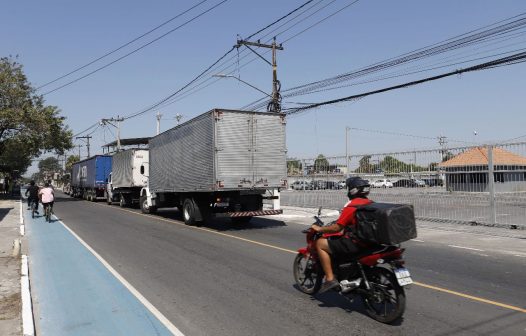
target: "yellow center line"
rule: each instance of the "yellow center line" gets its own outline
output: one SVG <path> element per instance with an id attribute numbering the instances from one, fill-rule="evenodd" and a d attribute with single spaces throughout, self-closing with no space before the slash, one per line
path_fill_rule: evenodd
<path id="1" fill-rule="evenodd" d="M 219 231 L 201 227 L 189 226 L 179 221 L 141 213 L 122 208 L 118 208 L 119 210 L 146 217 L 178 225 L 190 229 L 204 231 L 226 237 L 232 238 L 257 245 L 274 249 L 295 254 L 299 252 L 296 251 L 248 239 L 233 235 L 220 232 Z M 470 295 L 455 291 L 431 285 L 419 282 L 415 282 L 412 284 L 425 288 L 430 289 L 476 301 L 512 310 L 524 313 L 526 313 L 526 309 L 475 296 Z M 105 206 L 109 205 L 93 203 L 95 204 Z"/>

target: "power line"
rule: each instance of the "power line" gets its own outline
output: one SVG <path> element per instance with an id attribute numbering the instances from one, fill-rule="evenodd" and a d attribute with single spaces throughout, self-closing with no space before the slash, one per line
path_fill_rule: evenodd
<path id="1" fill-rule="evenodd" d="M 163 104 L 168 103 L 164 106 L 166 106 L 176 101 L 169 102 L 169 100 L 173 98 L 180 93 L 189 87 L 201 78 L 225 58 L 229 54 L 237 47 L 234 46 L 230 49 L 222 56 L 210 66 L 203 71 L 197 76 L 181 88 L 177 90 L 168 96 L 153 104 L 145 108 L 138 112 L 132 114 L 125 117 L 125 119 L 130 119 L 144 114 L 158 107 Z M 252 37 L 260 33 L 281 21 L 295 12 L 306 6 L 313 1 L 308 1 L 295 9 L 265 27 L 248 36 Z M 210 80 L 210 78 L 206 78 L 205 82 Z"/>
<path id="2" fill-rule="evenodd" d="M 68 82 L 56 88 L 46 92 L 42 94 L 44 96 L 68 86 L 94 74 L 110 66 L 131 55 L 141 50 L 159 40 L 192 22 L 211 11 L 229 0 L 222 0 L 222 1 L 213 6 L 190 19 L 186 21 L 182 24 L 165 33 L 151 41 L 143 45 L 120 57 L 111 62 L 104 65 L 78 78 Z"/>
<path id="3" fill-rule="evenodd" d="M 453 71 L 439 75 L 434 76 L 414 81 L 368 92 L 364 93 L 318 103 L 306 106 L 306 107 L 293 108 L 286 112 L 287 115 L 291 115 L 321 106 L 330 105 L 357 99 L 376 94 L 385 92 L 417 85 L 430 81 L 438 80 L 439 79 L 468 72 L 477 71 L 507 65 L 521 63 L 526 61 L 526 52 L 522 52 L 517 54 L 495 60 L 470 67 Z"/>
<path id="4" fill-rule="evenodd" d="M 71 71 L 65 74 L 60 76 L 55 79 L 44 84 L 36 88 L 38 90 L 62 79 L 87 67 L 108 56 L 111 55 L 144 37 L 148 35 L 169 23 L 178 18 L 182 16 L 205 2 L 210 0 L 203 0 L 186 10 L 180 13 L 150 30 L 120 46 L 89 62 L 82 66 L 78 67 Z"/>

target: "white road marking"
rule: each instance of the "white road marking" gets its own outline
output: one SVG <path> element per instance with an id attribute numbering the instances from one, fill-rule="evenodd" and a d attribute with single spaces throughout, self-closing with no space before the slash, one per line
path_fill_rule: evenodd
<path id="1" fill-rule="evenodd" d="M 62 224 L 74 237 L 92 253 L 108 270 L 118 280 L 153 314 L 166 328 L 176 336 L 184 336 L 184 334 L 176 327 L 152 304 L 137 290 L 126 280 L 106 261 L 93 249 L 85 242 L 72 230 L 64 223 L 55 216 L 54 216 L 56 220 Z"/>
<path id="2" fill-rule="evenodd" d="M 411 239 L 411 241 L 414 241 L 424 243 L 424 241 L 423 240 L 415 239 Z"/>
<path id="3" fill-rule="evenodd" d="M 480 249 L 479 249 L 468 247 L 453 245 L 449 245 L 447 246 L 461 249 L 473 250 L 476 251 L 485 252 L 484 250 Z"/>
<path id="4" fill-rule="evenodd" d="M 28 261 L 26 255 L 22 255 L 21 264 L 21 286 L 22 308 L 22 318 L 23 336 L 34 336 L 34 325 L 32 307 L 31 299 L 30 286 L 28 272 Z"/>

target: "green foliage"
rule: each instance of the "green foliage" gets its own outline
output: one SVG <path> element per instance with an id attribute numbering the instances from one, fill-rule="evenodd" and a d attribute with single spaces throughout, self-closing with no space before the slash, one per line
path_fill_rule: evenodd
<path id="1" fill-rule="evenodd" d="M 69 156 L 67 159 L 65 167 L 67 172 L 68 172 L 72 169 L 72 165 L 76 162 L 80 161 L 80 157 L 77 155 L 71 155 L 73 156 Z"/>
<path id="2" fill-rule="evenodd" d="M 359 161 L 359 167 L 354 171 L 357 173 L 373 173 L 377 170 L 377 165 L 374 165 L 370 163 L 371 156 L 369 155 L 364 155 Z"/>
<path id="3" fill-rule="evenodd" d="M 14 170 L 25 172 L 29 166 L 31 158 L 36 157 L 46 152 L 55 152 L 62 155 L 65 150 L 72 148 L 72 133 L 64 123 L 65 118 L 60 115 L 60 110 L 55 106 L 46 106 L 42 96 L 38 95 L 25 76 L 22 65 L 11 58 L 3 57 L 0 61 L 0 172 L 10 172 Z"/>
<path id="4" fill-rule="evenodd" d="M 53 157 L 48 157 L 48 158 L 41 160 L 38 165 L 39 170 L 43 173 L 52 173 L 61 172 L 62 170 L 60 165 L 58 159 L 57 159 Z"/>
<path id="5" fill-rule="evenodd" d="M 302 165 L 300 161 L 294 158 L 292 158 L 287 160 L 287 171 L 288 175 L 292 175 L 299 174 L 302 172 Z"/>
<path id="6" fill-rule="evenodd" d="M 325 157 L 325 156 L 321 154 L 315 159 L 314 164 L 314 171 L 317 172 L 324 172 L 328 171 L 329 167 L 329 162 Z"/>

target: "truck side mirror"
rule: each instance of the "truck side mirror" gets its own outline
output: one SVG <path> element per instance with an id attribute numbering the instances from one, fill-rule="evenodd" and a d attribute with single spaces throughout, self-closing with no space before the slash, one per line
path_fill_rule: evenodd
<path id="1" fill-rule="evenodd" d="M 145 171 L 144 165 L 141 165 L 140 170 L 140 174 L 144 175 Z"/>

